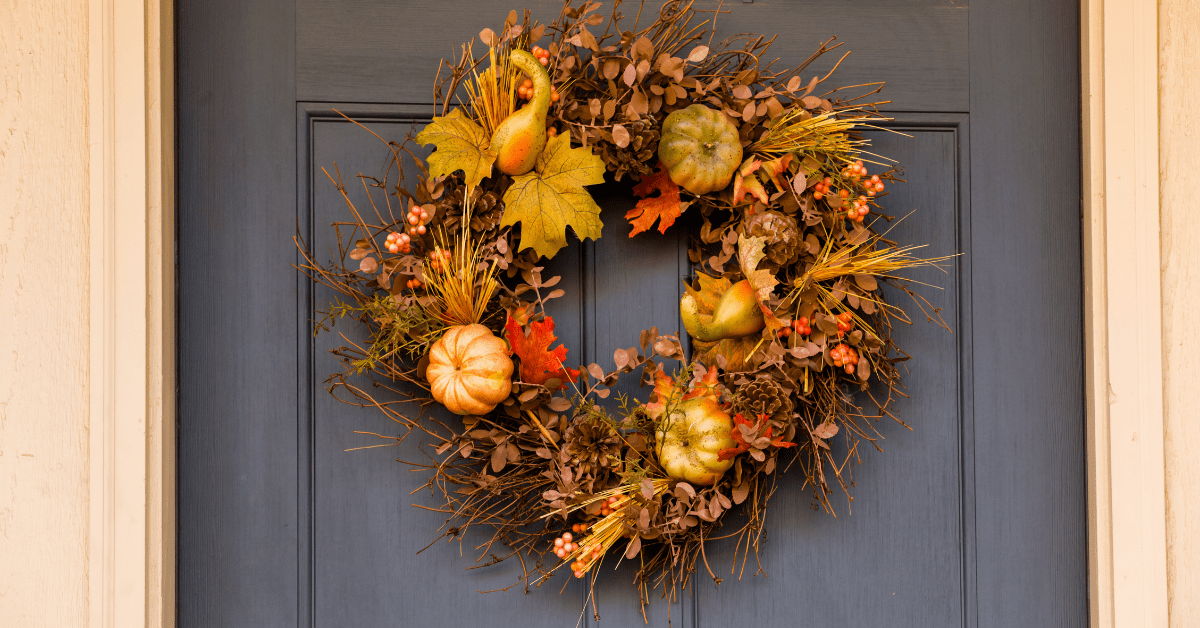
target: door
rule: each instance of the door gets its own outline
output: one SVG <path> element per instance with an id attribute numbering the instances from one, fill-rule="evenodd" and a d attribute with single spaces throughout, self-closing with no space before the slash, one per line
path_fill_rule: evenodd
<path id="1" fill-rule="evenodd" d="M 702 572 L 678 604 L 652 601 L 650 625 L 867 626 L 1057 627 L 1086 625 L 1086 544 L 1080 257 L 1078 5 L 1068 0 L 1006 0 L 968 6 L 965 0 L 868 0 L 761 1 L 723 4 L 719 32 L 781 34 L 771 52 L 796 63 L 834 33 L 854 52 L 837 71 L 840 85 L 884 80 L 897 134 L 875 133 L 876 151 L 904 164 L 907 184 L 891 186 L 886 206 L 896 214 L 914 213 L 895 233 L 902 242 L 928 243 L 930 255 L 962 253 L 950 271 L 916 276 L 943 288 L 924 292 L 955 330 L 920 323 L 900 331 L 896 340 L 914 356 L 905 379 L 910 395 L 898 409 L 913 429 L 881 422 L 884 452 L 866 451 L 854 472 L 853 515 L 842 502 L 836 519 L 815 509 L 794 476 L 786 479 L 772 503 L 760 573 L 729 574 L 733 546 L 713 541 L 706 556 L 725 581 L 718 586 Z M 322 389 L 334 336 L 312 336 L 310 318 L 330 300 L 297 275 L 291 236 L 298 231 L 324 251 L 343 205 L 320 171 L 336 163 L 343 173 L 376 173 L 386 157 L 376 140 L 333 113 L 339 108 L 386 137 L 398 138 L 429 120 L 436 60 L 521 5 L 465 0 L 386 2 L 379 0 L 181 0 L 179 8 L 179 622 L 184 628 L 238 626 L 631 626 L 643 624 L 627 569 L 605 574 L 597 588 L 601 620 L 584 611 L 584 588 L 561 580 L 531 592 L 476 593 L 512 584 L 518 564 L 475 570 L 472 537 L 434 543 L 442 517 L 421 508 L 423 476 L 394 461 L 420 456 L 416 440 L 399 449 L 343 450 L 371 443 L 353 432 L 391 429 L 375 411 L 339 405 Z M 613 348 L 631 346 L 642 327 L 676 331 L 689 224 L 630 240 L 623 214 L 632 204 L 628 185 L 607 184 L 594 192 L 604 211 L 604 237 L 565 249 L 551 262 L 569 296 L 554 314 L 572 362 L 607 362 Z M 541 21 L 551 21 L 561 5 L 541 0 L 527 5 Z"/>

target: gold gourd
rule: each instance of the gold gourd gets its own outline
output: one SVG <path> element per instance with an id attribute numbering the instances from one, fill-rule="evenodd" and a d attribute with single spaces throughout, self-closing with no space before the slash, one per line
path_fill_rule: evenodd
<path id="1" fill-rule="evenodd" d="M 496 165 L 500 171 L 511 176 L 523 174 L 532 170 L 538 157 L 547 144 L 546 118 L 551 100 L 551 82 L 546 70 L 530 52 L 523 50 L 515 50 L 510 53 L 510 63 L 529 75 L 532 82 L 533 95 L 529 103 L 503 120 L 496 129 L 491 140 L 490 147 L 497 154 Z"/>
<path id="2" fill-rule="evenodd" d="M 660 419 L 660 426 L 656 434 L 656 452 L 660 464 L 669 477 L 700 486 L 714 485 L 734 463 L 734 459 L 722 460 L 719 455 L 722 450 L 733 448 L 737 445 L 732 437 L 733 421 L 729 414 L 722 409 L 718 400 L 714 396 L 706 395 L 684 401 L 677 405 L 666 419 Z"/>

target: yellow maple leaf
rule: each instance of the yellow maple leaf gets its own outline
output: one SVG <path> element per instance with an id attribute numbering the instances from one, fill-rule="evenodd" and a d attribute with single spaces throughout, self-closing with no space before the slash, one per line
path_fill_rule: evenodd
<path id="1" fill-rule="evenodd" d="M 584 186 L 603 183 L 605 169 L 603 161 L 587 148 L 571 148 L 569 134 L 560 134 L 550 140 L 538 159 L 534 170 L 526 174 L 515 176 L 512 184 L 504 194 L 505 208 L 501 223 L 504 227 L 522 223 L 519 250 L 531 248 L 540 256 L 550 258 L 566 245 L 566 228 L 571 227 L 580 239 L 587 238 L 598 239 L 601 233 L 600 209 Z"/>
<path id="2" fill-rule="evenodd" d="M 415 138 L 420 145 L 434 144 L 437 150 L 427 159 L 431 177 L 448 175 L 458 170 L 463 170 L 468 188 L 473 188 L 489 175 L 497 155 L 489 149 L 490 138 L 480 125 L 462 113 L 461 109 L 454 109 L 446 116 L 434 118 Z"/>

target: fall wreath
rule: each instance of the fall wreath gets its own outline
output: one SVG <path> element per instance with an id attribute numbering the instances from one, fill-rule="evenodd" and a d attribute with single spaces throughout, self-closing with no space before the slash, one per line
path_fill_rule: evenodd
<path id="1" fill-rule="evenodd" d="M 401 435 L 376 435 L 399 442 L 417 429 L 438 442 L 428 483 L 454 535 L 476 525 L 490 530 L 479 558 L 520 556 L 525 586 L 542 584 L 559 570 L 594 582 L 601 561 L 634 560 L 643 606 L 656 586 L 672 599 L 700 567 L 712 575 L 702 552 L 706 539 L 734 537 L 743 555 L 760 551 L 760 528 L 780 472 L 802 473 L 816 501 L 831 513 L 834 488 L 848 489 L 849 466 L 862 442 L 876 443 L 875 425 L 901 390 L 898 362 L 906 357 L 891 341 L 892 325 L 909 319 L 880 292 L 885 282 L 916 298 L 896 272 L 945 260 L 914 257 L 915 248 L 888 241 L 880 202 L 898 170 L 866 150 L 861 130 L 886 121 L 870 100 L 882 84 L 859 86 L 856 95 L 822 87 L 830 76 L 801 78 L 809 64 L 838 46 L 828 41 L 796 68 L 778 68 L 764 59 L 773 39 L 747 34 L 713 43 L 712 20 L 687 1 L 669 2 L 655 15 L 643 5 L 631 22 L 616 5 L 607 16 L 590 0 L 543 25 L 513 11 L 498 33 L 487 28 L 478 35 L 486 55 L 466 43 L 457 59 L 443 62 L 434 92 L 439 114 L 415 136 L 388 144 L 396 181 L 363 178 L 379 199 L 366 209 L 351 202 L 340 175 L 329 176 L 345 198 L 352 218 L 335 224 L 340 248 L 323 264 L 299 237 L 303 271 L 340 294 L 317 330 L 346 317 L 365 325 L 370 340 L 335 349 L 343 369 L 328 379 L 329 391 L 346 403 L 375 408 L 404 427 Z M 653 228 L 665 233 L 685 210 L 702 223 L 688 252 L 695 272 L 680 300 L 680 313 L 692 342 L 690 358 L 677 336 L 644 329 L 636 347 L 614 351 L 614 372 L 595 364 L 571 369 L 544 304 L 565 294 L 539 263 L 566 246 L 568 228 L 581 239 L 601 236 L 601 210 L 586 187 L 606 180 L 634 180 L 630 238 Z M 645 402 L 623 397 L 602 403 L 622 376 L 634 376 L 651 389 Z M 448 422 L 424 412 L 435 403 L 462 417 Z M 405 186 L 404 165 L 419 168 L 419 180 Z M 427 160 L 418 157 L 415 144 L 434 148 Z M 847 439 L 836 458 L 831 440 Z M 741 510 L 736 526 L 725 515 Z"/>

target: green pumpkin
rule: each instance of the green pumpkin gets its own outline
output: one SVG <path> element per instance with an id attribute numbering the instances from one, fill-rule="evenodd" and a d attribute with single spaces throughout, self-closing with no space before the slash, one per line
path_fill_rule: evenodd
<path id="1" fill-rule="evenodd" d="M 742 159 L 743 152 L 736 125 L 723 113 L 700 104 L 694 104 L 669 114 L 663 124 L 658 154 L 672 181 L 692 193 L 699 195 L 720 190 L 728 186 Z"/>

